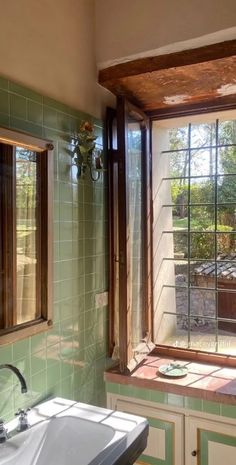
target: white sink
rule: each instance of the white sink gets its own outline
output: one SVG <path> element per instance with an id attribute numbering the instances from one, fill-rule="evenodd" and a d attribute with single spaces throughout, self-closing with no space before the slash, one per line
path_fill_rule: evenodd
<path id="1" fill-rule="evenodd" d="M 7 440 L 5 444 L 0 444 L 0 465 L 99 465 L 111 465 L 119 462 L 122 456 L 130 451 L 133 457 L 135 451 L 133 446 L 137 443 L 141 445 L 140 436 L 143 440 L 143 449 L 145 448 L 148 428 L 147 421 L 143 418 L 79 403 L 58 398 L 40 405 L 30 412 L 29 421 L 34 425 L 28 430 L 18 434 Z M 8 425 L 10 429 L 15 427 L 15 421 Z"/>

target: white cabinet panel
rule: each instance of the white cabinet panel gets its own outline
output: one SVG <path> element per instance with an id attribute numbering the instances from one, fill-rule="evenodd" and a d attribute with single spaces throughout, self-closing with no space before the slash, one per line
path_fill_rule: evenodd
<path id="1" fill-rule="evenodd" d="M 221 465 L 225 463 L 225 462 L 229 465 L 235 465 L 236 463 L 236 450 L 234 446 L 226 445 L 227 444 L 218 443 L 211 441 L 209 441 L 208 446 L 208 464 L 211 465 Z"/>
<path id="2" fill-rule="evenodd" d="M 121 411 L 135 414 L 146 417 L 149 422 L 149 434 L 147 447 L 139 459 L 137 463 L 145 463 L 153 465 L 184 465 L 184 415 L 170 411 L 163 410 L 155 405 L 153 403 L 153 406 L 145 404 L 145 401 L 139 401 L 136 399 L 127 398 L 114 394 L 109 394 L 108 399 L 108 407 Z"/>
<path id="3" fill-rule="evenodd" d="M 231 425 L 218 421 L 213 421 L 202 418 L 190 416 L 186 418 L 186 439 L 185 443 L 186 453 L 186 465 L 236 465 L 236 425 L 231 424 Z"/>

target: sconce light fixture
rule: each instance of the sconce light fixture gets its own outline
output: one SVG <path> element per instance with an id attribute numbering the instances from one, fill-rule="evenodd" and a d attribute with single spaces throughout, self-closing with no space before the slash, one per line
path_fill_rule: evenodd
<path id="1" fill-rule="evenodd" d="M 74 145 L 73 154 L 73 164 L 78 168 L 77 174 L 77 178 L 84 178 L 87 171 L 89 171 L 90 176 L 93 181 L 97 181 L 100 177 L 100 173 L 104 171 L 103 167 L 102 156 L 102 150 L 96 147 L 96 141 L 97 137 L 94 133 L 94 128 L 91 123 L 87 122 L 83 122 L 80 127 L 79 132 L 74 136 L 73 141 Z"/>

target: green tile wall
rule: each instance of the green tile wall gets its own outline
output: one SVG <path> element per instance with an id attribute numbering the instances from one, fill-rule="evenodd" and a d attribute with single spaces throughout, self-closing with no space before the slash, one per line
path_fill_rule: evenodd
<path id="1" fill-rule="evenodd" d="M 107 339 L 107 307 L 95 308 L 95 294 L 107 290 L 107 256 L 108 252 L 106 194 L 107 186 L 105 173 L 97 183 L 93 183 L 89 178 L 77 180 L 76 171 L 72 166 L 69 153 L 71 136 L 79 127 L 83 120 L 91 120 L 95 126 L 98 144 L 102 144 L 102 126 L 101 122 L 51 99 L 0 77 L 0 126 L 26 132 L 32 135 L 53 140 L 55 148 L 54 153 L 54 326 L 52 330 L 0 348 L 0 363 L 13 363 L 25 374 L 29 387 L 29 394 L 22 395 L 14 376 L 5 370 L 0 370 L 0 417 L 11 418 L 18 407 L 32 404 L 48 396 L 57 395 L 105 406 L 105 391 L 103 379 L 103 372 L 109 362 L 106 357 Z"/>
<path id="2" fill-rule="evenodd" d="M 160 404 L 171 406 L 175 409 L 175 407 L 184 408 L 206 413 L 218 415 L 231 418 L 236 418 L 236 406 L 209 401 L 194 397 L 185 396 L 162 392 L 162 391 L 141 388 L 137 388 L 132 385 L 113 383 L 106 382 L 106 389 L 107 393 L 118 394 L 142 400 L 149 401 Z"/>

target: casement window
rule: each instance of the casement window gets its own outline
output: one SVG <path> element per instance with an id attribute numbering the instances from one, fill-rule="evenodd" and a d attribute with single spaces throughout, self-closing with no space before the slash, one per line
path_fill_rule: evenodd
<path id="1" fill-rule="evenodd" d="M 110 230 L 110 305 L 111 312 L 110 319 L 110 351 L 114 358 L 119 357 L 122 371 L 124 371 L 132 358 L 140 341 L 145 337 L 149 337 L 151 328 L 151 264 L 150 179 L 149 150 L 149 120 L 143 113 L 128 102 L 118 98 L 117 117 L 115 112 L 110 111 L 108 115 L 108 156 L 110 212 L 109 218 Z"/>
<path id="2" fill-rule="evenodd" d="M 236 111 L 231 111 L 152 121 L 152 158 L 150 164 L 148 138 L 150 123 L 145 115 L 119 97 L 117 111 L 108 113 L 108 141 L 110 208 L 110 349 L 114 357 L 120 359 L 120 367 L 123 372 L 131 359 L 137 357 L 141 341 L 148 335 L 160 353 L 176 356 L 197 357 L 208 360 L 213 356 L 226 362 L 228 356 L 236 356 L 236 136 Z"/>
<path id="3" fill-rule="evenodd" d="M 236 112 L 230 112 L 166 121 L 153 122 L 153 196 L 155 208 L 153 234 L 154 256 L 154 340 L 157 345 L 222 354 L 236 355 L 236 132 Z"/>
<path id="4" fill-rule="evenodd" d="M 28 136 L 0 128 L 0 271 L 0 345 L 45 329 L 51 324 L 52 314 L 52 194 L 53 178 L 51 145 L 43 141 Z"/>

